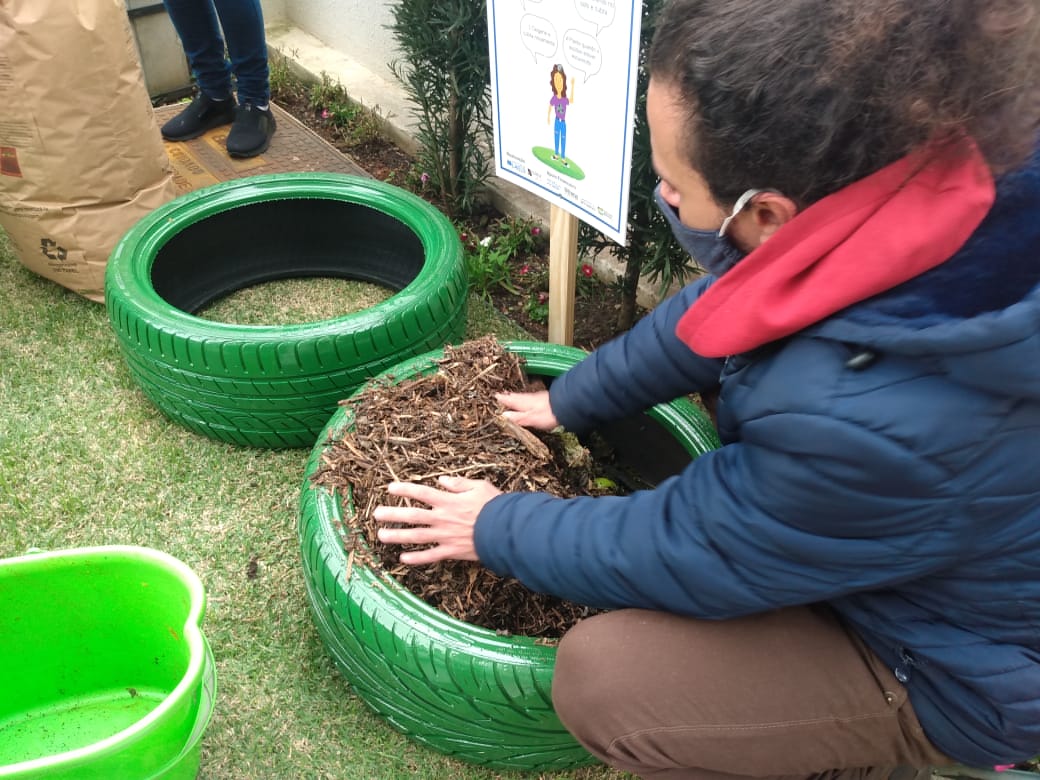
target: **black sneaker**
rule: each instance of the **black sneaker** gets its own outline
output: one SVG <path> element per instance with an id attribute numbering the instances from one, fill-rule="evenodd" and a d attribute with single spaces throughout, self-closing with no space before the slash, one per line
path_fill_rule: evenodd
<path id="1" fill-rule="evenodd" d="M 236 107 L 234 121 L 226 140 L 227 152 L 233 157 L 252 157 L 260 154 L 268 148 L 276 127 L 275 119 L 270 108 L 259 109 L 249 103 Z"/>
<path id="2" fill-rule="evenodd" d="M 184 110 L 164 124 L 160 130 L 164 139 L 172 141 L 183 141 L 195 138 L 216 127 L 231 123 L 234 119 L 235 102 L 231 97 L 218 101 L 199 93 Z"/>

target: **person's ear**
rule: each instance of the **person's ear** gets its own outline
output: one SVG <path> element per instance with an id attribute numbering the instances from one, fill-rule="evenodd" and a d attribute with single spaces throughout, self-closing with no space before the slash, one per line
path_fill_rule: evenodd
<path id="1" fill-rule="evenodd" d="M 777 230 L 796 216 L 799 210 L 798 205 L 791 199 L 777 192 L 765 191 L 755 195 L 750 204 L 735 217 L 730 229 L 731 238 L 738 246 L 751 252 L 771 237 Z"/>
<path id="2" fill-rule="evenodd" d="M 756 195 L 746 210 L 760 239 L 759 243 L 763 242 L 773 235 L 777 230 L 796 216 L 799 210 L 797 204 L 791 199 L 781 194 L 767 191 Z"/>

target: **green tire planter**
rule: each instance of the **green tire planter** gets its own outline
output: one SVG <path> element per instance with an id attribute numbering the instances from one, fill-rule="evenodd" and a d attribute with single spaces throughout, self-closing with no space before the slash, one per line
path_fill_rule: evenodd
<path id="1" fill-rule="evenodd" d="M 170 418 L 192 430 L 219 440 L 254 447 L 309 447 L 341 399 L 368 379 L 402 360 L 461 339 L 465 324 L 467 283 L 461 244 L 451 221 L 425 201 L 399 188 L 367 178 L 325 173 L 263 175 L 226 182 L 179 197 L 142 219 L 117 243 L 106 268 L 105 297 L 109 318 L 133 377 L 147 397 Z M 239 289 L 278 279 L 305 277 L 345 278 L 378 284 L 396 291 L 388 299 L 365 310 L 322 321 L 290 325 L 236 325 L 194 317 L 205 305 Z"/>
<path id="2" fill-rule="evenodd" d="M 104 546 L 46 552 L 0 560 L 0 660 L 7 671 L 0 700 L 0 778 L 26 780 L 88 778 L 190 780 L 198 775 L 202 738 L 215 706 L 216 680 L 214 659 L 200 627 L 205 607 L 205 591 L 199 578 L 184 563 L 154 549 L 128 546 Z"/>
<path id="3" fill-rule="evenodd" d="M 551 684 L 556 648 L 523 636 L 504 636 L 454 619 L 427 604 L 391 578 L 357 562 L 349 567 L 343 545 L 347 532 L 340 497 L 310 483 L 329 441 L 351 425 L 350 410 L 341 406 L 330 419 L 308 459 L 300 502 L 299 538 L 308 597 L 318 631 L 336 665 L 357 694 L 396 729 L 431 749 L 473 763 L 499 769 L 560 770 L 592 763 L 593 759 L 562 726 L 551 707 Z M 630 467 L 644 467 L 644 477 L 657 481 L 680 470 L 692 458 L 719 445 L 713 426 L 694 404 L 679 399 L 602 431 Z M 528 374 L 549 378 L 560 375 L 586 355 L 577 348 L 529 342 L 506 343 L 505 347 L 525 358 Z M 406 361 L 386 373 L 399 380 L 434 371 L 441 350 Z"/>

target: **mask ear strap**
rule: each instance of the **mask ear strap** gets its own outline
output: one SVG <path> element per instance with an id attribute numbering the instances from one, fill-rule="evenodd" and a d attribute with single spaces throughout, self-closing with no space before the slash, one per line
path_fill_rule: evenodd
<path id="1" fill-rule="evenodd" d="M 737 200 L 730 215 L 724 220 L 718 232 L 717 236 L 720 238 L 724 237 L 730 224 L 735 217 L 742 212 L 755 196 L 767 192 L 776 193 L 779 191 L 767 188 L 757 189 L 753 188 L 744 192 Z"/>

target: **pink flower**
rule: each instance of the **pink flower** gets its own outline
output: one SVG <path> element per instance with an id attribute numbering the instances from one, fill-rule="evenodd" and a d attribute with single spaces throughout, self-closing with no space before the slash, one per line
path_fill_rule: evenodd
<path id="1" fill-rule="evenodd" d="M 593 276 L 594 272 L 593 266 L 585 262 L 581 267 L 581 272 L 584 276 L 588 278 Z"/>
<path id="2" fill-rule="evenodd" d="M 531 269 L 529 264 L 525 264 L 520 267 L 519 272 L 521 275 L 525 275 L 529 273 Z"/>
<path id="3" fill-rule="evenodd" d="M 531 235 L 536 236 L 540 236 L 542 231 L 540 227 L 536 226 L 535 226 L 531 228 Z"/>
<path id="4" fill-rule="evenodd" d="M 538 293 L 538 304 L 545 304 L 548 300 L 548 293 L 544 291 Z"/>
<path id="5" fill-rule="evenodd" d="M 465 232 L 460 234 L 460 239 L 464 242 L 468 241 L 468 236 Z"/>
<path id="6" fill-rule="evenodd" d="M 420 177 L 420 179 L 421 183 L 425 185 L 429 180 L 431 175 L 427 174 L 429 173 L 423 172 Z"/>
<path id="7" fill-rule="evenodd" d="M 321 113 L 321 118 L 324 119 L 328 119 L 330 115 L 328 109 L 323 109 Z"/>

